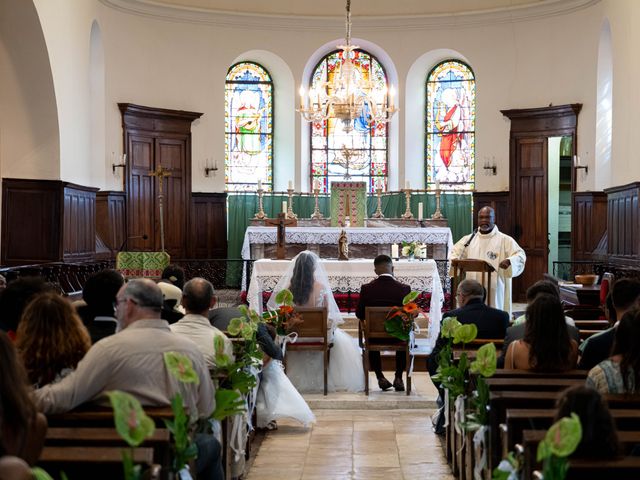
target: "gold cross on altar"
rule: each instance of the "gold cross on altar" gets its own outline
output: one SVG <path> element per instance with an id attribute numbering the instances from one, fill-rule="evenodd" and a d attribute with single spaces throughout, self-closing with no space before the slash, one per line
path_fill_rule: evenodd
<path id="1" fill-rule="evenodd" d="M 148 175 L 153 176 L 159 178 L 159 195 L 162 195 L 163 191 L 163 181 L 164 177 L 167 177 L 171 175 L 171 169 L 169 168 L 165 169 L 162 165 L 158 165 L 155 171 L 150 171 Z"/>

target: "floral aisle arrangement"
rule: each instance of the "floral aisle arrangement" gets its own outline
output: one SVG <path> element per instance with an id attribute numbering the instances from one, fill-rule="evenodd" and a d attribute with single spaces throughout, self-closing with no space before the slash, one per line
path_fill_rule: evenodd
<path id="1" fill-rule="evenodd" d="M 288 334 L 292 329 L 294 327 L 303 321 L 299 314 L 295 310 L 293 306 L 293 295 L 291 291 L 287 289 L 284 289 L 277 293 L 275 300 L 278 305 L 278 310 L 272 310 L 263 313 L 262 317 L 265 323 L 272 325 L 276 330 L 277 334 L 283 336 Z"/>
<path id="2" fill-rule="evenodd" d="M 424 256 L 425 245 L 415 241 L 410 242 L 402 241 L 402 248 L 401 252 L 403 256 L 407 257 L 412 258 L 416 256 L 420 257 Z"/>
<path id="3" fill-rule="evenodd" d="M 398 307 L 392 307 L 387 315 L 384 325 L 387 333 L 403 341 L 408 341 L 411 333 L 415 328 L 415 320 L 422 311 L 415 301 L 420 292 L 412 291 L 403 298 L 403 305 Z"/>

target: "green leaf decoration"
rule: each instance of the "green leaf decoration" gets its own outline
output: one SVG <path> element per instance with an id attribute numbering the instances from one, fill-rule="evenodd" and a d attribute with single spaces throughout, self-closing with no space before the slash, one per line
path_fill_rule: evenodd
<path id="1" fill-rule="evenodd" d="M 239 335 L 244 325 L 244 318 L 237 317 L 230 320 L 230 322 L 228 325 L 227 330 L 230 335 L 235 336 Z"/>
<path id="2" fill-rule="evenodd" d="M 477 352 L 475 360 L 470 364 L 470 371 L 473 373 L 479 374 L 486 378 L 493 376 L 497 367 L 497 358 L 495 345 L 491 342 L 480 347 Z"/>
<path id="3" fill-rule="evenodd" d="M 120 391 L 109 391 L 107 394 L 114 412 L 114 421 L 117 432 L 127 443 L 130 447 L 136 447 L 142 443 L 144 439 L 152 435 L 155 429 L 154 423 L 145 413 L 139 401 L 133 395 Z"/>
<path id="4" fill-rule="evenodd" d="M 186 355 L 176 352 L 171 351 L 164 353 L 164 361 L 167 368 L 172 375 L 178 380 L 183 383 L 192 383 L 199 384 L 200 380 L 197 374 L 193 368 L 192 360 Z"/>
<path id="5" fill-rule="evenodd" d="M 227 417 L 244 413 L 245 409 L 245 403 L 241 394 L 234 390 L 219 388 L 216 391 L 216 408 L 211 417 L 217 420 L 222 420 Z"/>
<path id="6" fill-rule="evenodd" d="M 287 289 L 284 289 L 279 292 L 278 293 L 275 298 L 276 303 L 280 305 L 284 304 L 285 305 L 292 305 L 293 303 L 293 295 L 291 291 Z"/>
<path id="7" fill-rule="evenodd" d="M 409 303 L 414 301 L 419 295 L 419 292 L 415 291 L 411 291 L 410 293 L 406 295 L 403 299 L 402 304 L 405 305 Z"/>
<path id="8" fill-rule="evenodd" d="M 577 414 L 571 413 L 571 417 L 564 417 L 552 425 L 548 431 L 543 441 L 541 441 L 538 447 L 537 456 L 538 461 L 545 459 L 552 455 L 559 457 L 567 457 L 575 451 L 579 444 L 582 438 L 582 430 L 580 420 Z"/>
<path id="9" fill-rule="evenodd" d="M 31 472 L 35 480 L 53 480 L 53 478 L 43 469 L 39 467 L 35 467 L 31 469 Z"/>
<path id="10" fill-rule="evenodd" d="M 458 317 L 448 317 L 442 321 L 441 332 L 442 337 L 447 338 L 453 338 L 455 332 L 461 325 L 457 318 Z"/>
<path id="11" fill-rule="evenodd" d="M 465 324 L 459 326 L 454 332 L 453 339 L 453 343 L 456 344 L 461 343 L 465 344 L 470 342 L 477 337 L 477 326 L 474 324 Z"/>
<path id="12" fill-rule="evenodd" d="M 252 374 L 242 369 L 231 372 L 229 376 L 233 389 L 238 391 L 243 394 L 249 393 L 257 384 L 256 377 Z M 260 352 L 260 359 L 262 358 L 262 354 Z"/>

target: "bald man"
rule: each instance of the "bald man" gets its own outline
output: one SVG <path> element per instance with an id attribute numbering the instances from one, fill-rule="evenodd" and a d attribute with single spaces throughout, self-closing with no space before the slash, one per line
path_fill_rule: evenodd
<path id="1" fill-rule="evenodd" d="M 524 251 L 513 238 L 500 232 L 495 224 L 495 213 L 493 208 L 487 206 L 480 209 L 478 213 L 478 228 L 471 234 L 465 236 L 456 243 L 449 256 L 450 260 L 473 259 L 480 259 L 486 261 L 496 270 L 491 279 L 491 295 L 489 299 L 489 306 L 511 313 L 511 298 L 512 278 L 521 274 L 525 268 L 526 256 Z M 466 278 L 482 281 L 481 274 L 468 273 Z"/>

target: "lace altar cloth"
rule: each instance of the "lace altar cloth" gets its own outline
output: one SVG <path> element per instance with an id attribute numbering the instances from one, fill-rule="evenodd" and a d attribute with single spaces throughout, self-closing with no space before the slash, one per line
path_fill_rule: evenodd
<path id="1" fill-rule="evenodd" d="M 453 245 L 451 230 L 447 227 L 409 228 L 408 227 L 356 227 L 344 228 L 347 234 L 349 244 L 399 244 L 404 241 L 411 242 L 416 241 L 421 243 L 447 245 L 447 251 L 452 251 Z M 285 231 L 286 244 L 338 244 L 338 238 L 343 228 L 313 226 L 315 227 L 287 227 Z M 251 252 L 250 245 L 255 244 L 275 244 L 277 239 L 277 231 L 276 227 L 249 226 L 245 233 L 241 254 L 242 258 L 246 260 L 251 258 Z"/>
<path id="2" fill-rule="evenodd" d="M 397 280 L 410 286 L 412 290 L 431 293 L 429 320 L 428 343 L 430 348 L 434 345 L 439 333 L 444 295 L 435 260 L 419 261 L 400 260 L 394 262 L 394 275 Z M 320 259 L 325 269 L 333 292 L 359 292 L 362 285 L 368 283 L 376 278 L 373 268 L 373 261 L 369 259 L 351 259 L 347 261 L 330 260 Z M 262 259 L 254 262 L 249 288 L 247 294 L 247 300 L 251 309 L 262 312 L 262 293 L 266 291 L 272 291 L 281 277 L 285 274 L 290 260 L 276 260 Z"/>

